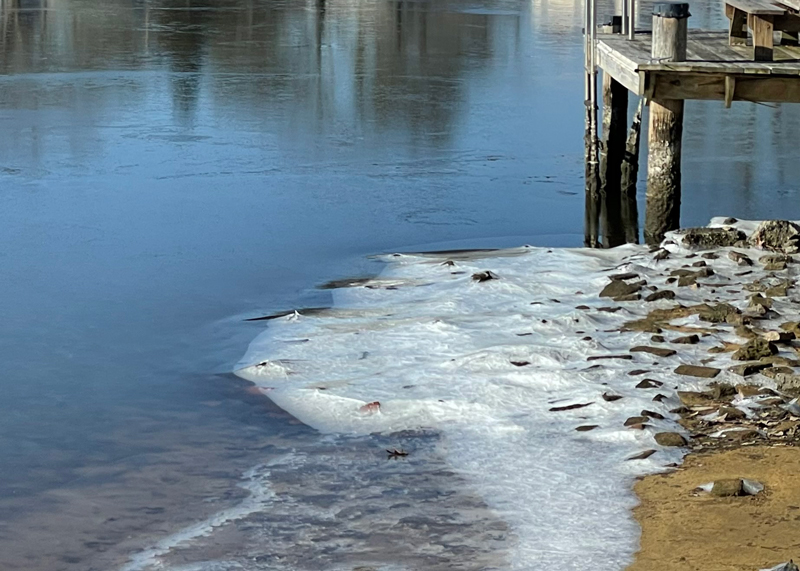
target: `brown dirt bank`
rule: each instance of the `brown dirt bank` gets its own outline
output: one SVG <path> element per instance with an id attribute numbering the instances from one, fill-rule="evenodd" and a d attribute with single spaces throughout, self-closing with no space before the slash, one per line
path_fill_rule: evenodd
<path id="1" fill-rule="evenodd" d="M 691 570 L 714 571 L 755 571 L 773 566 L 793 558 L 797 562 L 800 558 L 800 447 L 761 447 L 753 446 L 705 454 L 691 454 L 679 469 L 671 473 L 649 476 L 638 482 L 634 489 L 642 503 L 633 512 L 642 529 L 641 547 L 628 571 L 686 571 Z M 732 497 L 713 497 L 709 494 L 694 491 L 699 485 L 725 478 L 746 478 L 756 480 L 765 485 L 765 490 L 756 496 Z"/>

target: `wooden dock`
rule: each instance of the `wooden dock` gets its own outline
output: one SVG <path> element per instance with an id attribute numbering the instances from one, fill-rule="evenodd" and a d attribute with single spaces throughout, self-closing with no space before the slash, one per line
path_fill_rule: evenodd
<path id="1" fill-rule="evenodd" d="M 631 240 L 631 233 L 621 233 L 619 221 L 635 217 L 641 102 L 648 107 L 648 163 L 644 238 L 648 244 L 659 244 L 666 232 L 680 227 L 681 183 L 681 163 L 684 104 L 686 100 L 719 100 L 727 108 L 735 101 L 758 103 L 800 103 L 800 9 L 789 7 L 780 0 L 725 0 L 724 8 L 730 24 L 728 30 L 714 31 L 688 30 L 689 4 L 681 1 L 659 0 L 653 4 L 652 31 L 632 30 L 634 19 L 629 14 L 614 18 L 601 34 L 595 21 L 595 0 L 586 0 L 587 37 L 586 192 L 587 216 L 585 243 L 590 246 L 600 245 L 597 229 L 602 229 L 604 246 L 614 246 Z M 602 92 L 603 109 L 602 142 L 597 138 L 597 70 L 603 71 Z M 640 108 L 629 131 L 627 122 L 629 94 L 640 97 Z M 638 227 L 633 235 L 638 240 Z"/>
<path id="2" fill-rule="evenodd" d="M 729 45 L 728 31 L 704 31 L 690 30 L 688 34 L 686 60 L 681 62 L 660 62 L 651 58 L 652 34 L 648 32 L 636 32 L 636 40 L 630 41 L 620 34 L 599 34 L 596 47 L 598 67 L 632 92 L 647 99 L 700 100 L 740 101 L 763 102 L 800 102 L 800 46 L 774 46 L 774 61 L 766 62 L 752 61 L 752 48 L 744 45 Z"/>

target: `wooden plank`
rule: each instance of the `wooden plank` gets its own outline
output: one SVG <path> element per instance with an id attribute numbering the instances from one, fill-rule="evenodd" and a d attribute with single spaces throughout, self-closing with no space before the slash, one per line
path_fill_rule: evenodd
<path id="1" fill-rule="evenodd" d="M 628 89 L 636 94 L 640 94 L 640 79 L 637 71 L 635 62 L 621 60 L 616 53 L 612 52 L 601 44 L 598 44 L 597 55 L 597 63 L 598 67 Z"/>
<path id="2" fill-rule="evenodd" d="M 685 99 L 725 101 L 725 74 L 679 74 L 663 72 L 657 73 L 650 72 L 648 82 L 655 84 L 654 95 L 662 99 Z M 778 103 L 800 103 L 800 77 L 734 75 L 735 87 L 730 100 L 735 101 L 771 102 Z"/>
<path id="3" fill-rule="evenodd" d="M 782 15 L 786 13 L 786 10 L 781 8 L 770 2 L 759 0 L 726 0 L 726 4 L 743 11 L 748 14 L 765 15 Z"/>
<path id="4" fill-rule="evenodd" d="M 747 38 L 747 30 L 745 29 L 746 21 L 746 12 L 742 11 L 735 7 L 730 6 L 729 41 L 729 45 L 739 45 L 746 44 Z"/>

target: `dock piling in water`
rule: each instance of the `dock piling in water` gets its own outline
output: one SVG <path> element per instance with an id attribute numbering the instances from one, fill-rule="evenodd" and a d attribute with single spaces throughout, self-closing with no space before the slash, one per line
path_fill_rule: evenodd
<path id="1" fill-rule="evenodd" d="M 646 201 L 645 241 L 650 244 L 660 243 L 666 231 L 677 229 L 680 224 L 681 178 L 681 151 L 683 124 L 684 100 L 663 98 L 656 96 L 650 101 L 648 144 L 648 167 Z M 652 59 L 660 63 L 685 61 L 687 48 L 687 20 L 689 16 L 689 3 L 669 2 L 657 2 L 653 7 Z"/>

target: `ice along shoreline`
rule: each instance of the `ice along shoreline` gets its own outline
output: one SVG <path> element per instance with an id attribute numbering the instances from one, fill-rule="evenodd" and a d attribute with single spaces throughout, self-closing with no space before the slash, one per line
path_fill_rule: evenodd
<path id="1" fill-rule="evenodd" d="M 741 376 L 730 370 L 730 352 L 707 352 L 713 347 L 726 349 L 741 341 L 735 330 L 749 320 L 761 320 L 770 312 L 790 315 L 792 260 L 770 260 L 766 267 L 755 260 L 768 253 L 752 250 L 746 238 L 755 234 L 758 223 L 713 219 L 711 232 L 673 233 L 656 253 L 642 246 L 626 246 L 613 250 L 522 248 L 498 251 L 492 257 L 449 259 L 443 255 L 391 255 L 386 270 L 373 281 L 334 291 L 334 308 L 313 316 L 292 315 L 270 321 L 270 327 L 253 342 L 236 373 L 258 385 L 274 402 L 313 428 L 329 433 L 364 434 L 431 428 L 443 432 L 442 454 L 515 532 L 515 554 L 510 568 L 544 567 L 555 570 L 590 565 L 598 569 L 623 569 L 632 559 L 640 533 L 629 512 L 637 501 L 630 488 L 635 477 L 668 469 L 682 460 L 685 440 L 692 434 L 678 423 L 679 391 L 705 391 L 710 380 L 680 373 L 712 373 L 690 367 L 717 369 L 714 381 L 741 384 Z M 767 289 L 785 285 L 780 295 L 751 309 L 753 293 L 742 287 L 755 282 Z M 748 411 L 759 405 L 752 396 L 733 407 Z M 670 343 L 697 334 L 697 343 Z M 742 317 L 739 323 L 725 323 L 728 313 Z M 774 388 L 775 379 L 759 378 L 759 382 Z M 722 322 L 707 319 L 722 310 Z M 781 345 L 776 351 L 784 355 L 791 347 Z M 705 233 L 712 241 L 694 240 Z M 709 310 L 677 310 L 704 306 Z"/>

